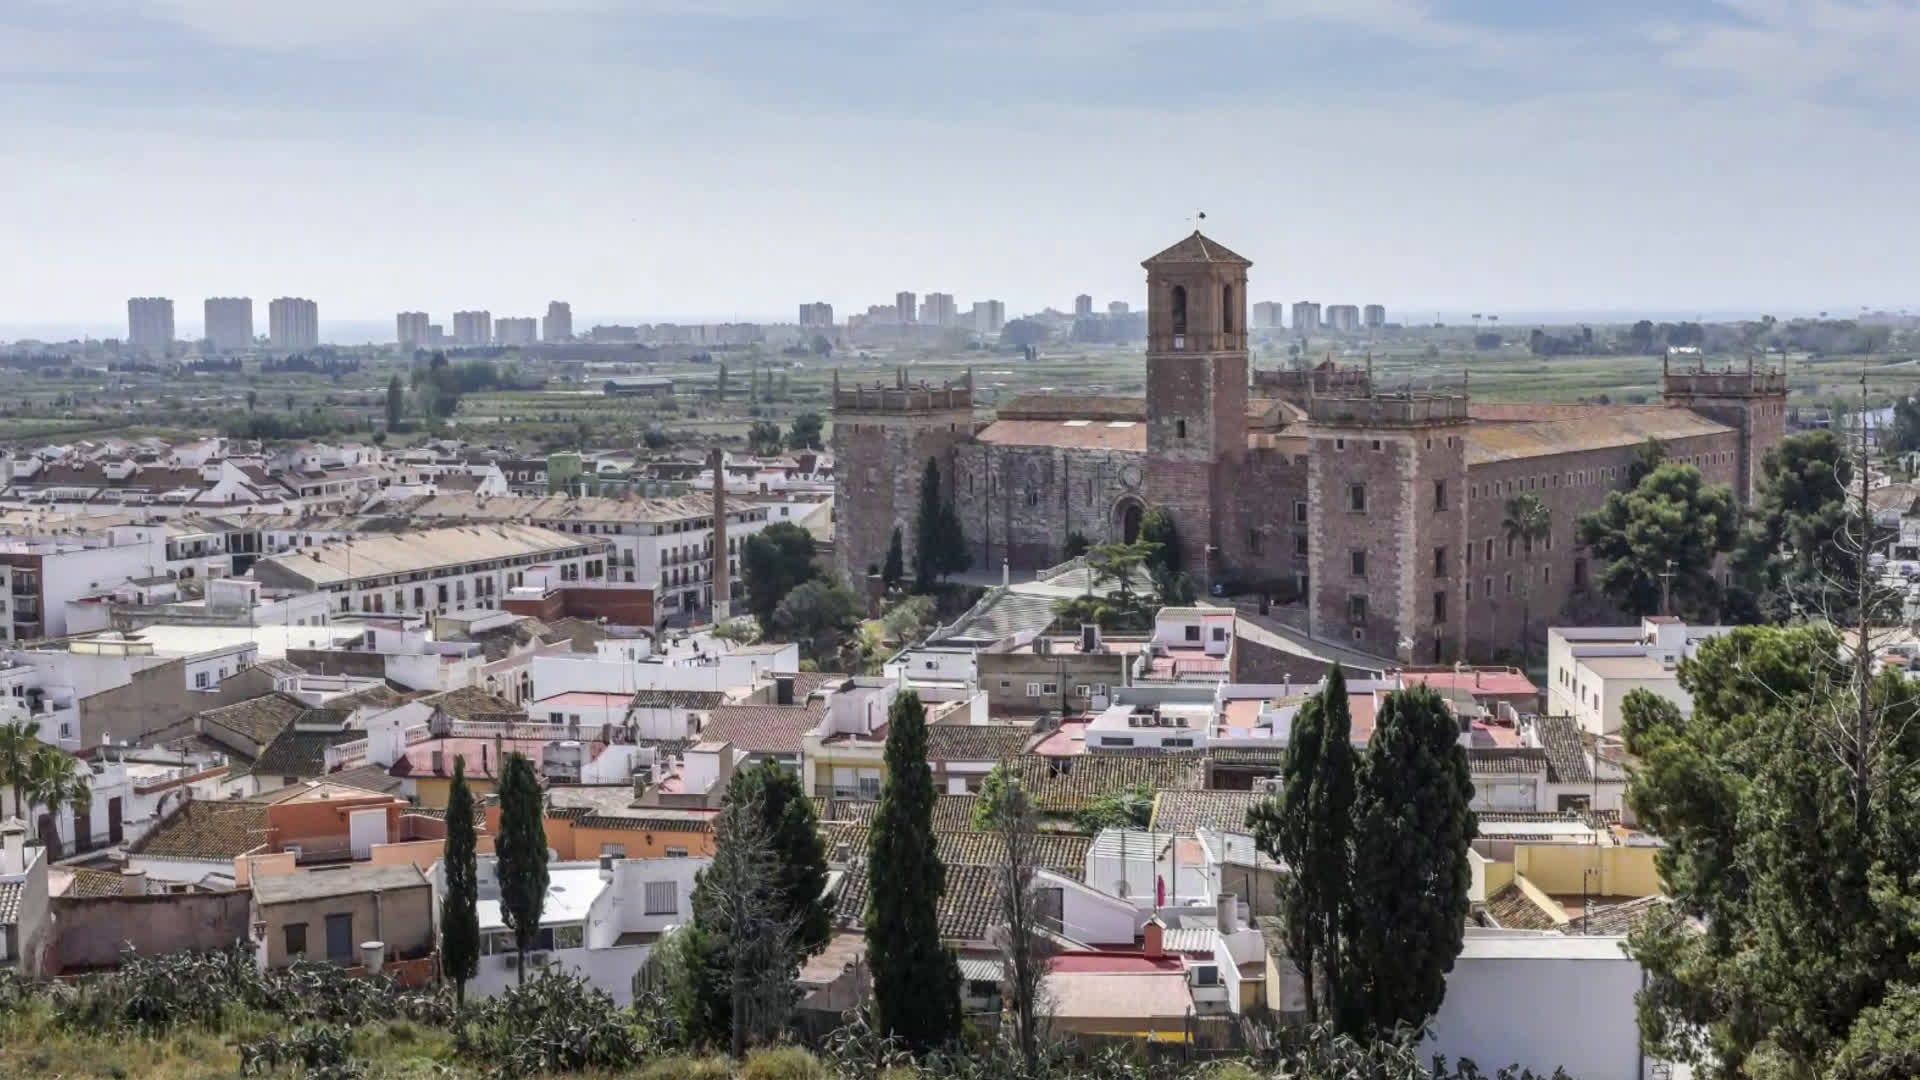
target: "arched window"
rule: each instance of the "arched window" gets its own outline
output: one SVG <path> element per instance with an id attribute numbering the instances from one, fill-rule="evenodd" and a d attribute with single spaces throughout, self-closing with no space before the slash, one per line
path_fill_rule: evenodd
<path id="1" fill-rule="evenodd" d="M 1234 332 L 1234 291 L 1231 285 L 1223 286 L 1222 297 L 1222 326 L 1223 332 L 1230 334 Z"/>
<path id="2" fill-rule="evenodd" d="M 1184 286 L 1177 285 L 1172 288 L 1171 301 L 1171 332 L 1176 335 L 1184 335 L 1187 330 L 1187 293 Z"/>

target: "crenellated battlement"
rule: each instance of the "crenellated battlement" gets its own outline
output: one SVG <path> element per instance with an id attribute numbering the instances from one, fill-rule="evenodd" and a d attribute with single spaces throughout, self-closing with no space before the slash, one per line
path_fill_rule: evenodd
<path id="1" fill-rule="evenodd" d="M 1307 404 L 1309 422 L 1316 425 L 1366 427 L 1410 427 L 1468 423 L 1469 419 L 1469 397 L 1463 393 L 1404 391 L 1361 395 L 1315 396 Z"/>

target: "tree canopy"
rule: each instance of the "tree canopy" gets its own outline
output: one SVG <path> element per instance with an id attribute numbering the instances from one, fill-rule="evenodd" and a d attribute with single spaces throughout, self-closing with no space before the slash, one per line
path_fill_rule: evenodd
<path id="1" fill-rule="evenodd" d="M 1850 622 L 1856 602 L 1855 557 L 1865 521 L 1849 503 L 1848 487 L 1854 479 L 1854 462 L 1839 438 L 1829 430 L 1790 435 L 1766 455 L 1752 512 L 1740 536 L 1735 562 L 1740 583 L 1753 599 L 1760 617 L 1777 621 L 1790 617 L 1796 609 Z"/>
<path id="2" fill-rule="evenodd" d="M 773 631 L 791 641 L 799 642 L 808 659 L 821 663 L 838 652 L 860 621 L 860 605 L 858 599 L 847 586 L 836 578 L 816 577 L 796 586 L 781 601 L 773 616 L 771 624 Z"/>
<path id="3" fill-rule="evenodd" d="M 524 982 L 526 954 L 537 935 L 549 880 L 542 791 L 532 765 L 525 756 L 515 751 L 506 756 L 499 784 L 501 831 L 496 843 L 496 867 L 502 919 L 514 934 L 519 960 L 519 981 Z"/>
<path id="4" fill-rule="evenodd" d="M 746 538 L 742 558 L 742 575 L 747 593 L 746 606 L 764 628 L 772 628 L 775 611 L 794 588 L 819 576 L 820 570 L 815 561 L 815 543 L 811 534 L 800 526 L 780 521 Z"/>
<path id="5" fill-rule="evenodd" d="M 1600 508 L 1578 519 L 1577 537 L 1599 564 L 1595 578 L 1602 591 L 1630 616 L 1661 613 L 1663 575 L 1670 574 L 1671 612 L 1692 619 L 1711 619 L 1722 596 L 1713 572 L 1715 557 L 1733 547 L 1740 525 L 1740 510 L 1730 487 L 1707 484 L 1695 466 L 1666 463 L 1653 470 L 1628 492 L 1610 492 Z"/>
<path id="6" fill-rule="evenodd" d="M 914 574 L 916 591 L 929 592 L 949 575 L 966 571 L 972 562 L 956 510 L 950 497 L 943 494 L 941 474 L 937 461 L 929 457 L 923 471 L 914 537 Z"/>
<path id="7" fill-rule="evenodd" d="M 440 912 L 441 975 L 455 981 L 457 1003 L 464 1003 L 464 984 L 477 973 L 480 942 L 477 909 L 478 892 L 474 800 L 465 776 L 463 755 L 456 755 L 445 816 L 444 873 L 445 884 Z"/>
<path id="8" fill-rule="evenodd" d="M 787 437 L 787 447 L 792 450 L 819 450 L 822 446 L 823 419 L 818 412 L 808 411 L 796 415 L 793 419 Z"/>
<path id="9" fill-rule="evenodd" d="M 1694 700 L 1691 715 L 1645 690 L 1628 694 L 1622 709 L 1627 748 L 1640 761 L 1629 782 L 1628 801 L 1641 822 L 1665 841 L 1657 859 L 1673 907 L 1635 928 L 1629 941 L 1649 980 L 1639 1002 L 1642 1043 L 1654 1055 L 1695 1064 L 1697 1076 L 1873 1076 L 1874 1044 L 1893 1028 L 1914 1032 L 1911 1001 L 1920 980 L 1920 928 L 1912 883 L 1920 879 L 1920 805 L 1912 788 L 1920 756 L 1920 688 L 1891 672 L 1863 684 L 1837 634 L 1823 625 L 1743 628 L 1706 641 L 1679 669 L 1679 683 Z"/>

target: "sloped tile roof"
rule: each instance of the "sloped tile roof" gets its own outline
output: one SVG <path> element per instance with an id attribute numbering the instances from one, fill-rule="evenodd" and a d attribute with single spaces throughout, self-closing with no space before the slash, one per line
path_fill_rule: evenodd
<path id="1" fill-rule="evenodd" d="M 366 731 L 347 729 L 329 731 L 302 731 L 290 725 L 267 746 L 253 764 L 250 770 L 254 775 L 271 778 L 294 777 L 304 779 L 320 777 L 325 774 L 325 750 L 340 743 L 366 738 Z"/>
<path id="2" fill-rule="evenodd" d="M 702 741 L 730 741 L 736 748 L 759 754 L 797 754 L 801 753 L 803 736 L 819 724 L 824 715 L 824 707 L 818 703 L 810 705 L 781 706 L 773 705 L 738 705 L 717 707 L 711 710 L 700 734 Z"/>
<path id="3" fill-rule="evenodd" d="M 387 767 L 374 764 L 368 764 L 326 775 L 324 778 L 327 782 L 384 794 L 397 793 L 405 787 L 405 780 L 391 775 Z"/>
<path id="4" fill-rule="evenodd" d="M 1197 229 L 1192 234 L 1143 262 L 1143 268 L 1161 264 L 1222 263 L 1251 267 L 1251 261 L 1235 253 L 1207 237 Z"/>
<path id="5" fill-rule="evenodd" d="M 1146 448 L 1146 424 L 1135 421 L 1079 421 L 1003 419 L 995 421 L 975 436 L 980 443 L 1020 446 L 1038 446 L 1143 453 Z"/>
<path id="6" fill-rule="evenodd" d="M 1147 418 L 1146 399 L 1141 397 L 1072 394 L 1066 393 L 1032 393 L 1019 395 L 996 408 L 996 417 L 1000 420 L 1046 420 L 1059 421 L 1079 419 L 1087 420 L 1144 422 Z"/>
<path id="7" fill-rule="evenodd" d="M 1265 796 L 1255 791 L 1178 790 L 1161 792 L 1157 795 L 1149 828 L 1153 830 L 1189 834 L 1202 827 L 1218 831 L 1235 832 L 1248 832 L 1245 822 L 1247 812 Z"/>
<path id="8" fill-rule="evenodd" d="M 726 703 L 727 695 L 720 691 L 645 689 L 636 692 L 630 701 L 630 708 L 648 708 L 711 709 Z"/>
<path id="9" fill-rule="evenodd" d="M 503 714 L 512 714 L 524 722 L 526 718 L 525 710 L 510 701 L 476 687 L 463 687 L 421 699 L 421 703 L 436 709 L 455 719 L 469 721 L 495 721 Z"/>
<path id="10" fill-rule="evenodd" d="M 956 865 L 946 866 L 946 886 L 936 910 L 941 939 L 951 942 L 976 942 L 984 939 L 989 928 L 996 922 L 999 891 L 999 871 L 989 865 Z M 870 884 L 864 860 L 857 860 L 845 871 L 834 918 L 843 926 L 863 925 Z"/>
<path id="11" fill-rule="evenodd" d="M 1483 776 L 1544 774 L 1549 770 L 1547 751 L 1537 748 L 1496 748 L 1474 747 L 1466 750 L 1471 775 Z"/>
<path id="12" fill-rule="evenodd" d="M 1732 429 L 1685 408 L 1630 408 L 1590 407 L 1578 418 L 1509 423 L 1477 421 L 1466 430 L 1468 465 L 1642 445 L 1649 437 L 1663 441 L 1727 433 Z"/>
<path id="13" fill-rule="evenodd" d="M 1557 783 L 1590 783 L 1595 779 L 1580 737 L 1578 723 L 1570 716 L 1541 716 L 1535 723 L 1547 756 L 1550 780 Z"/>
<path id="14" fill-rule="evenodd" d="M 997 762 L 1019 756 L 1032 736 L 1030 729 L 1023 725 L 983 724 L 936 724 L 927 728 L 927 757 L 929 761 Z"/>
<path id="15" fill-rule="evenodd" d="M 939 856 L 949 868 L 966 865 L 1001 866 L 1005 860 L 1005 840 L 999 833 L 960 831 L 935 830 Z M 1037 866 L 1083 881 L 1087 854 L 1093 838 L 1082 834 L 1038 833 L 1031 838 Z M 864 858 L 870 829 L 861 825 L 829 825 L 825 831 L 825 839 L 830 857 L 835 847 L 845 845 L 852 859 Z"/>
<path id="16" fill-rule="evenodd" d="M 1088 754 L 1070 758 L 1051 759 L 1034 755 L 1022 756 L 1014 767 L 1036 810 L 1077 812 L 1091 805 L 1100 796 L 1142 784 L 1154 791 L 1203 790 L 1206 782 L 1206 759 L 1196 752 L 1149 755 Z"/>
<path id="17" fill-rule="evenodd" d="M 979 796 L 941 794 L 936 796 L 932 814 L 933 828 L 939 832 L 963 832 L 973 830 L 972 817 Z"/>
<path id="18" fill-rule="evenodd" d="M 203 723 L 217 725 L 263 746 L 270 743 L 310 707 L 290 695 L 272 692 L 229 705 L 200 712 L 199 718 Z"/>
<path id="19" fill-rule="evenodd" d="M 1582 917 L 1573 919 L 1564 929 L 1569 933 L 1588 933 L 1604 935 L 1624 935 L 1636 928 L 1638 924 L 1654 913 L 1664 909 L 1671 901 L 1665 896 L 1653 895 L 1626 902 L 1590 908 Z"/>
<path id="20" fill-rule="evenodd" d="M 1509 884 L 1487 900 L 1486 910 L 1500 928 L 1509 929 L 1548 930 L 1556 929 L 1558 925 L 1550 914 L 1539 906 L 1516 884 Z"/>
<path id="21" fill-rule="evenodd" d="M 203 801 L 189 802 L 135 847 L 132 853 L 159 858 L 176 858 L 227 861 L 264 843 L 267 835 L 267 809 L 264 803 L 245 801 Z"/>
<path id="22" fill-rule="evenodd" d="M 65 895 L 74 898 L 92 898 L 122 895 L 126 890 L 120 873 L 83 868 L 77 868 L 71 871 L 71 880 Z"/>

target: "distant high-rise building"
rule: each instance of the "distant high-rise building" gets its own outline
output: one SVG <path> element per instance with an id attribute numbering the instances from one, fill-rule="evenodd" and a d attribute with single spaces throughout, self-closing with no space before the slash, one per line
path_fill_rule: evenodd
<path id="1" fill-rule="evenodd" d="M 1090 318 L 1093 313 L 1093 298 L 1087 294 L 1081 294 L 1075 297 L 1075 318 Z"/>
<path id="2" fill-rule="evenodd" d="M 269 332 L 272 349 L 284 351 L 296 351 L 314 348 L 318 345 L 317 304 L 312 299 L 281 297 L 270 302 L 269 309 Z"/>
<path id="3" fill-rule="evenodd" d="M 541 325 L 540 332 L 541 340 L 551 343 L 571 341 L 572 337 L 572 317 L 570 304 L 562 301 L 551 301 Z"/>
<path id="4" fill-rule="evenodd" d="M 832 304 L 822 301 L 811 303 L 802 303 L 799 307 L 799 325 L 804 328 L 830 328 L 835 324 Z"/>
<path id="5" fill-rule="evenodd" d="M 1256 302 L 1252 308 L 1252 328 L 1257 329 L 1275 329 L 1283 327 L 1284 305 L 1278 302 Z"/>
<path id="6" fill-rule="evenodd" d="M 1124 301 L 1113 301 L 1108 304 L 1108 315 L 1114 317 L 1123 317 L 1129 314 L 1130 310 L 1129 304 Z"/>
<path id="7" fill-rule="evenodd" d="M 1000 300 L 975 301 L 970 312 L 973 332 L 985 334 L 997 333 L 1005 326 L 1005 304 Z"/>
<path id="8" fill-rule="evenodd" d="M 1327 328 L 1336 332 L 1347 333 L 1355 332 L 1359 328 L 1360 313 L 1357 305 L 1345 304 L 1328 305 L 1325 310 L 1325 320 Z"/>
<path id="9" fill-rule="evenodd" d="M 454 316 L 454 344 L 459 345 L 475 346 L 491 344 L 493 338 L 491 313 L 482 309 L 477 311 L 455 311 Z"/>
<path id="10" fill-rule="evenodd" d="M 494 321 L 494 343 L 503 346 L 523 346 L 535 344 L 538 340 L 539 326 L 538 320 L 532 317 L 503 317 Z"/>
<path id="11" fill-rule="evenodd" d="M 1386 323 L 1386 310 L 1382 304 L 1369 304 L 1364 307 L 1363 320 L 1365 327 L 1372 329 L 1382 328 Z"/>
<path id="12" fill-rule="evenodd" d="M 935 292 L 927 295 L 920 309 L 920 322 L 925 324 L 944 327 L 953 325 L 956 320 L 956 305 L 953 295 Z"/>
<path id="13" fill-rule="evenodd" d="M 1321 309 L 1319 303 L 1308 301 L 1292 303 L 1291 312 L 1291 327 L 1297 333 L 1303 335 L 1307 332 L 1321 328 Z"/>
<path id="14" fill-rule="evenodd" d="M 396 338 L 401 348 L 408 349 L 431 344 L 431 326 L 428 313 L 423 312 L 401 312 L 396 315 Z"/>
<path id="15" fill-rule="evenodd" d="M 128 345 L 164 355 L 171 350 L 174 339 L 174 320 L 173 303 L 170 298 L 149 297 L 145 298 L 131 298 L 127 301 L 129 330 Z"/>
<path id="16" fill-rule="evenodd" d="M 447 338 L 443 324 L 431 324 L 427 327 L 426 344 L 436 347 L 447 345 Z"/>
<path id="17" fill-rule="evenodd" d="M 209 350 L 216 353 L 242 351 L 253 346 L 253 322 L 251 298 L 207 298 L 204 302 L 205 335 Z"/>
<path id="18" fill-rule="evenodd" d="M 909 291 L 901 291 L 896 294 L 896 301 L 895 305 L 897 321 L 902 324 L 913 324 L 916 320 L 916 293 Z"/>

